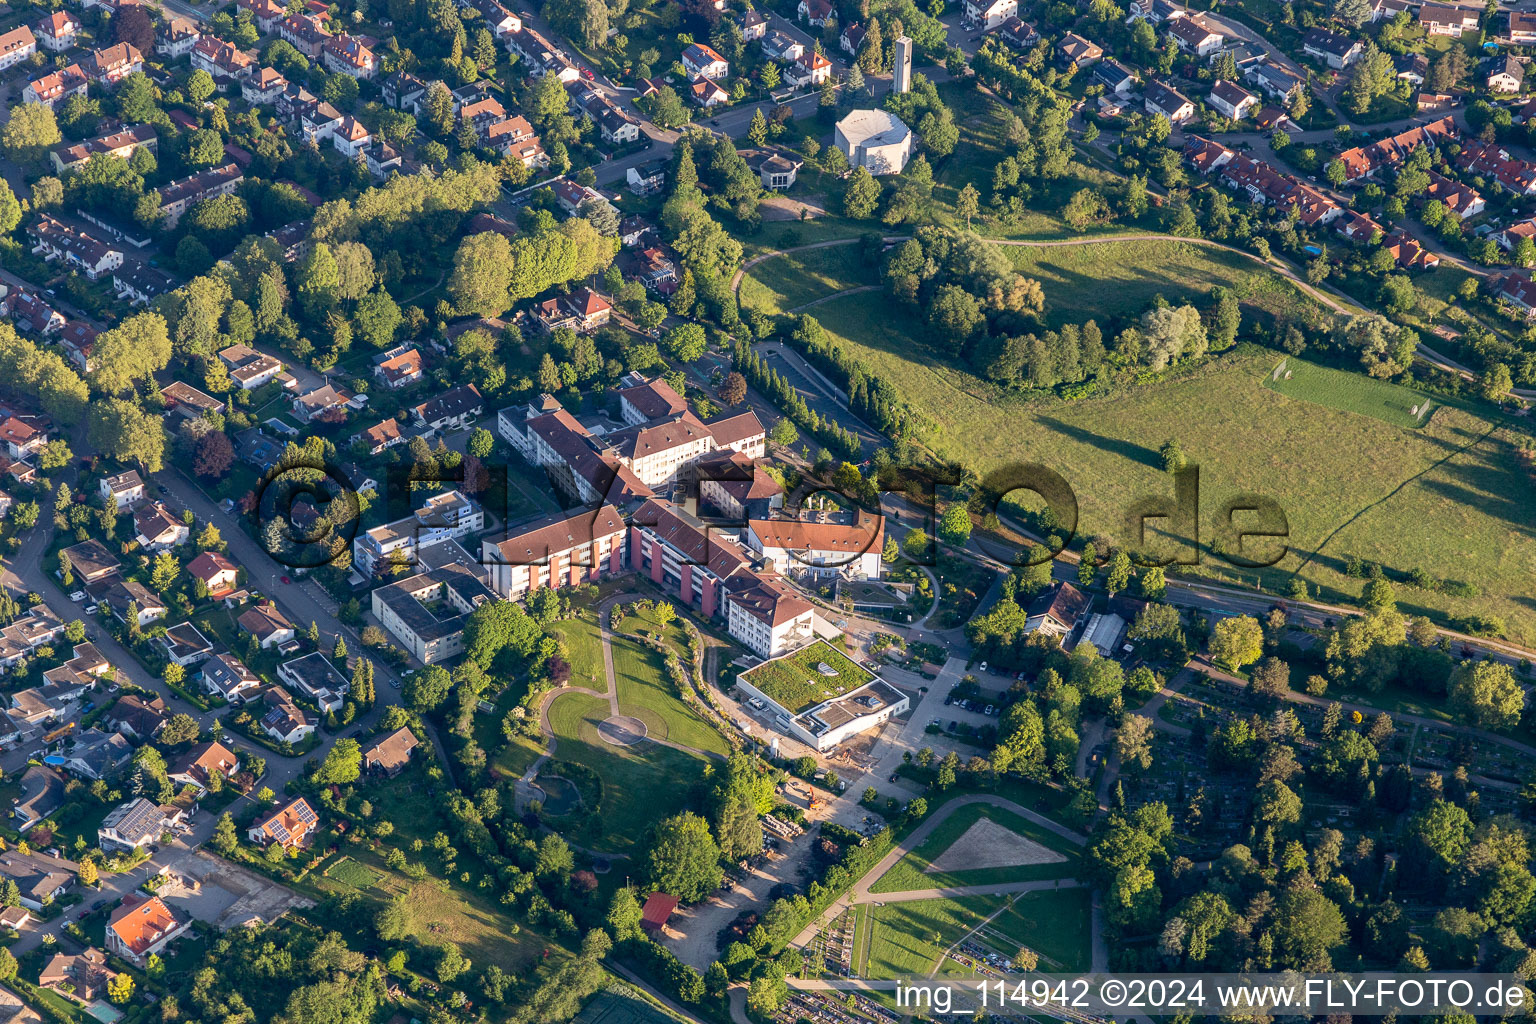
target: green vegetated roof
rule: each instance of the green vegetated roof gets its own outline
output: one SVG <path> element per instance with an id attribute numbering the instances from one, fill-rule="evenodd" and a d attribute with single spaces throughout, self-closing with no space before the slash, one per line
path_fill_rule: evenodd
<path id="1" fill-rule="evenodd" d="M 796 714 L 824 701 L 845 694 L 866 684 L 876 677 L 873 673 L 863 668 L 825 641 L 820 640 L 791 654 L 762 663 L 739 676 L 785 709 Z"/>

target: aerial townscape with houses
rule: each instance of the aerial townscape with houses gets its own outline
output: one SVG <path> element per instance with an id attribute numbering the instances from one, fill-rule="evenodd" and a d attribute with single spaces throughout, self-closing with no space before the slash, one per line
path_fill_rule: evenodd
<path id="1" fill-rule="evenodd" d="M 0 8 L 0 1016 L 27 1024 L 890 1024 L 945 1018 L 901 999 L 907 978 L 1014 984 L 1034 976 L 1292 971 L 1477 972 L 1536 980 L 1536 277 L 1536 0 L 1223 0 L 1208 11 L 1160 0 L 393 0 L 20 0 Z M 1101 1024 L 1130 1016 L 1043 1006 L 1013 1016 Z"/>

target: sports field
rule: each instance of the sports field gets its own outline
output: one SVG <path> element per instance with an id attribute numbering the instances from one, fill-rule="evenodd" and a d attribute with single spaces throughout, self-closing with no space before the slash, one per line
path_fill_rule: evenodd
<path id="1" fill-rule="evenodd" d="M 1117 394 L 1079 401 L 1023 396 L 981 380 L 906 332 L 907 322 L 888 315 L 883 294 L 867 293 L 839 298 L 816 308 L 815 314 L 851 355 L 891 381 L 907 404 L 932 423 L 924 442 L 939 456 L 985 472 L 1008 464 L 1038 462 L 1053 468 L 1070 483 L 1079 506 L 1078 533 L 1128 539 L 1127 518 L 1141 500 L 1172 496 L 1158 453 L 1163 442 L 1176 437 L 1200 470 L 1200 540 L 1209 546 L 1223 503 L 1241 495 L 1265 495 L 1280 504 L 1289 530 L 1286 555 L 1271 569 L 1240 569 L 1206 551 L 1201 562 L 1220 579 L 1267 585 L 1282 593 L 1297 570 L 1321 600 L 1355 600 L 1363 583 L 1342 573 L 1350 557 L 1359 555 L 1403 575 L 1416 567 L 1437 578 L 1471 582 L 1483 596 L 1467 599 L 1399 588 L 1399 605 L 1409 612 L 1439 612 L 1444 621 L 1472 614 L 1500 617 L 1516 642 L 1536 640 L 1536 605 L 1529 601 L 1529 580 L 1536 575 L 1536 504 L 1529 500 L 1532 480 L 1510 444 L 1488 420 L 1460 408 L 1439 406 L 1419 429 L 1288 395 L 1264 385 L 1280 354 L 1245 344 L 1199 368 Z M 1369 378 L 1349 376 L 1368 388 Z"/>
<path id="2" fill-rule="evenodd" d="M 972 804 L 961 807 L 947 818 L 917 847 L 909 852 L 870 888 L 871 893 L 883 893 L 1071 877 L 1077 866 L 1077 848 L 1065 839 L 1008 811 L 983 804 Z M 977 823 L 983 820 L 994 823 L 1063 859 L 1033 858 L 1044 862 L 1006 866 L 943 870 L 954 858 L 945 859 L 945 854 L 964 838 Z M 933 870 L 936 861 L 941 870 Z"/>
<path id="3" fill-rule="evenodd" d="M 1345 412 L 1368 416 L 1399 427 L 1414 428 L 1422 426 L 1439 403 L 1429 397 L 1405 387 L 1305 361 L 1288 355 L 1278 361 L 1270 373 L 1261 378 L 1264 386 L 1286 396 Z"/>
<path id="4" fill-rule="evenodd" d="M 610 715 L 607 701 L 582 694 L 568 693 L 558 696 L 549 707 L 549 718 L 557 743 L 550 774 L 568 776 L 573 773 L 561 771 L 567 761 L 591 770 L 600 786 L 599 813 L 583 815 L 580 824 L 567 832 L 573 840 L 604 851 L 623 852 L 634 845 L 652 823 L 684 808 L 689 802 L 688 780 L 698 778 L 700 769 L 698 756 L 647 741 L 630 748 L 618 748 L 600 740 L 596 726 Z M 583 792 L 584 801 L 591 794 Z"/>

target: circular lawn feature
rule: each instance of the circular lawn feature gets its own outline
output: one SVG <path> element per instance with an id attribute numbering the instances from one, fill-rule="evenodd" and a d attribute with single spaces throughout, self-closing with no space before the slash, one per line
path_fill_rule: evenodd
<path id="1" fill-rule="evenodd" d="M 600 737 L 609 744 L 623 747 L 638 744 L 647 737 L 647 727 L 640 719 L 628 716 L 614 716 L 603 721 L 597 726 Z"/>
<path id="2" fill-rule="evenodd" d="M 582 801 L 576 786 L 562 776 L 540 774 L 532 787 L 541 794 L 541 803 L 546 813 L 558 817 L 573 813 L 581 807 Z"/>

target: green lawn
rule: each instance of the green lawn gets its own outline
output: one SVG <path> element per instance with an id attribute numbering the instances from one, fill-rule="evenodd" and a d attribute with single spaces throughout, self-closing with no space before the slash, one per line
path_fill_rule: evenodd
<path id="1" fill-rule="evenodd" d="M 1322 366 L 1287 355 L 1278 360 L 1274 369 L 1264 379 L 1264 386 L 1287 396 L 1342 411 L 1368 416 L 1399 427 L 1417 428 L 1427 421 L 1429 412 L 1438 403 L 1411 389 L 1357 374 Z"/>
<path id="2" fill-rule="evenodd" d="M 382 879 L 381 875 L 358 861 L 349 857 L 344 857 L 326 869 L 325 873 L 326 877 L 334 879 L 361 890 L 370 889 Z"/>
<path id="3" fill-rule="evenodd" d="M 971 896 L 952 899 L 936 899 L 884 904 L 873 909 L 869 944 L 867 978 L 878 979 L 926 975 L 938 965 L 943 952 L 998 908 L 1002 897 Z M 939 974 L 968 973 L 958 962 L 948 960 L 948 967 Z"/>
<path id="4" fill-rule="evenodd" d="M 567 693 L 556 698 L 549 708 L 549 718 L 558 743 L 549 773 L 560 776 L 562 763 L 571 762 L 594 772 L 601 785 L 601 813 L 585 813 L 566 830 L 577 842 L 607 851 L 621 852 L 631 848 L 654 822 L 689 806 L 688 780 L 699 777 L 699 756 L 649 742 L 633 748 L 617 748 L 600 740 L 595 727 L 610 715 L 607 701 L 583 694 Z"/>
<path id="5" fill-rule="evenodd" d="M 1467 600 L 1414 591 L 1399 594 L 1408 610 L 1438 612 L 1445 618 L 1473 613 L 1502 617 L 1516 642 L 1536 638 L 1536 605 L 1529 603 L 1529 581 L 1536 572 L 1536 508 L 1529 500 L 1530 479 L 1507 437 L 1487 436 L 1491 423 L 1463 409 L 1441 406 L 1420 429 L 1404 429 L 1375 418 L 1299 400 L 1262 386 L 1281 355 L 1246 345 L 1207 364 L 1122 393 L 1074 402 L 1007 391 L 978 378 L 910 331 L 910 321 L 890 315 L 885 295 L 869 293 L 835 299 L 814 312 L 846 354 L 889 381 L 912 409 L 929 422 L 921 440 L 937 455 L 984 473 L 1010 463 L 1042 463 L 1067 478 L 1079 505 L 1078 535 L 1103 534 L 1127 540 L 1126 517 L 1143 498 L 1172 494 L 1157 451 L 1175 436 L 1200 468 L 1202 542 L 1210 542 L 1223 503 L 1243 494 L 1262 494 L 1278 502 L 1287 519 L 1289 552 L 1271 569 L 1241 569 L 1206 553 L 1202 565 L 1223 580 L 1283 589 L 1298 570 L 1318 595 L 1329 600 L 1357 599 L 1362 584 L 1341 571 L 1352 554 L 1378 562 L 1400 574 L 1418 567 L 1433 576 L 1472 582 L 1484 596 Z M 1125 303 L 1117 289 L 1103 288 L 1097 300 L 1078 288 L 1071 315 L 1061 313 L 1061 289 L 1045 287 L 1053 318 L 1113 313 Z M 1362 375 L 1350 379 L 1367 389 L 1371 381 Z"/>
<path id="6" fill-rule="evenodd" d="M 862 245 L 855 243 L 846 244 L 786 254 L 769 259 L 753 268 L 743 280 L 740 292 L 741 306 L 778 314 L 850 288 L 876 283 L 878 270 L 865 262 Z"/>
<path id="7" fill-rule="evenodd" d="M 626 637 L 614 637 L 612 645 L 617 691 L 621 712 L 643 720 L 652 737 L 684 745 L 696 750 L 728 755 L 730 747 L 714 727 L 676 694 L 660 654 Z"/>
<path id="8" fill-rule="evenodd" d="M 1041 958 L 1041 969 L 1067 972 L 1088 971 L 1092 966 L 1091 893 L 1085 886 L 1068 889 L 1027 893 L 1016 897 L 1013 905 L 991 921 L 980 933 L 985 944 L 1010 957 L 1023 945 L 1036 952 Z"/>
<path id="9" fill-rule="evenodd" d="M 1062 837 L 1006 810 L 982 804 L 970 804 L 962 807 L 947 818 L 918 846 L 900 860 L 869 889 L 873 893 L 882 893 L 1035 880 L 1072 877 L 1077 867 L 1077 848 Z M 1042 864 L 941 872 L 928 871 L 931 862 L 946 851 L 983 817 L 1068 858 L 1064 861 Z"/>
<path id="10" fill-rule="evenodd" d="M 556 623 L 554 629 L 565 641 L 571 665 L 570 685 L 587 688 L 606 693 L 608 688 L 602 655 L 600 629 L 587 612 Z"/>

